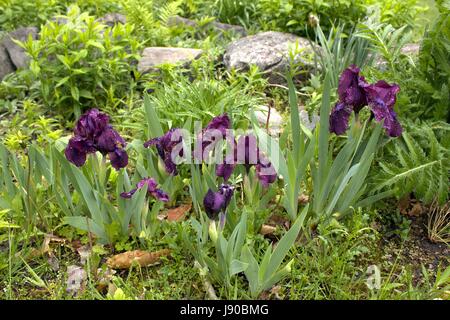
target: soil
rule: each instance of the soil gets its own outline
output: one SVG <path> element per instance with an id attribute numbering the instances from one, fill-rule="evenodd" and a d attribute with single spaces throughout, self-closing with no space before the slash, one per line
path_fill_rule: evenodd
<path id="1" fill-rule="evenodd" d="M 409 265 L 413 267 L 413 281 L 415 285 L 423 278 L 422 271 L 422 265 L 427 269 L 430 275 L 434 275 L 438 268 L 442 270 L 450 265 L 450 245 L 443 243 L 434 243 L 429 240 L 427 234 L 427 214 L 422 214 L 418 216 L 408 217 L 411 222 L 409 235 L 407 240 L 403 242 L 397 237 L 383 238 L 382 243 L 383 247 L 384 257 L 393 262 L 398 258 L 397 263 L 403 265 Z"/>

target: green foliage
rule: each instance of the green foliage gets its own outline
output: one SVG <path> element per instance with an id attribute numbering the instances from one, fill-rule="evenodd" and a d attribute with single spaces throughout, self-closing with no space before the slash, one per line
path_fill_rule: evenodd
<path id="1" fill-rule="evenodd" d="M 302 186 L 302 180 L 306 178 L 306 173 L 309 163 L 313 157 L 316 144 L 316 137 L 312 135 L 310 131 L 301 124 L 299 118 L 297 98 L 294 86 L 290 77 L 288 77 L 289 85 L 289 102 L 291 119 L 292 149 L 287 145 L 288 130 L 279 142 L 270 136 L 261 128 L 255 115 L 252 113 L 252 118 L 253 128 L 258 139 L 260 148 L 265 152 L 276 169 L 278 174 L 282 176 L 284 180 L 284 190 L 283 205 L 292 221 L 296 220 L 298 213 L 298 199 Z"/>
<path id="2" fill-rule="evenodd" d="M 82 11 L 86 11 L 93 15 L 98 17 L 109 12 L 115 12 L 119 10 L 119 6 L 117 1 L 105 0 L 0 0 L 0 12 L 3 12 L 0 16 L 0 30 L 5 30 L 10 31 L 22 26 L 34 26 L 38 27 L 44 24 L 49 20 L 53 18 L 57 15 L 66 13 L 66 7 L 67 7 L 73 4 L 77 5 Z"/>
<path id="3" fill-rule="evenodd" d="M 313 224 L 323 220 L 328 224 L 333 216 L 338 217 L 351 212 L 351 208 L 370 204 L 375 201 L 387 195 L 387 193 L 383 193 L 361 200 L 366 192 L 367 178 L 378 143 L 382 125 L 377 124 L 372 132 L 366 136 L 365 133 L 367 122 L 361 126 L 358 119 L 354 120 L 349 131 L 349 135 L 337 155 L 333 158 L 334 145 L 331 141 L 329 130 L 329 115 L 331 108 L 331 81 L 330 76 L 327 72 L 324 82 L 324 87 L 320 112 L 321 116 L 319 124 L 312 133 L 300 123 L 297 108 L 297 100 L 295 90 L 292 81 L 289 81 L 289 97 L 291 112 L 292 150 L 287 144 L 287 136 L 282 137 L 279 143 L 258 127 L 256 118 L 253 120 L 254 130 L 260 141 L 261 148 L 267 155 L 284 180 L 284 193 L 283 204 L 291 220 L 295 220 L 298 214 L 298 198 L 301 188 L 305 188 L 306 170 L 311 169 L 312 189 L 311 209 Z"/>
<path id="4" fill-rule="evenodd" d="M 127 22 L 133 24 L 135 28 L 134 32 L 138 38 L 142 40 L 147 46 L 160 46 L 165 44 L 170 37 L 172 30 L 168 23 L 170 17 L 177 15 L 180 11 L 179 7 L 181 2 L 172 0 L 164 1 L 148 0 L 150 1 L 128 0 L 121 0 L 120 3 L 127 18 Z"/>
<path id="5" fill-rule="evenodd" d="M 317 0 L 260 0 L 257 10 L 260 15 L 261 25 L 266 29 L 275 28 L 279 30 L 303 35 L 307 33 L 308 27 L 314 27 L 319 23 L 323 30 L 329 30 L 333 24 L 338 24 L 353 23 L 361 19 L 365 14 L 364 1 L 346 0 L 329 1 Z"/>
<path id="6" fill-rule="evenodd" d="M 212 117 L 227 112 L 232 119 L 235 127 L 238 127 L 248 116 L 248 111 L 259 105 L 261 99 L 260 95 L 253 95 L 246 94 L 248 89 L 242 81 L 229 85 L 223 82 L 211 79 L 198 80 L 191 83 L 186 77 L 180 77 L 171 83 L 163 83 L 156 87 L 154 93 L 149 96 L 155 108 L 158 112 L 161 123 L 170 123 L 169 127 L 180 127 L 184 125 L 184 119 L 190 118 L 194 121 L 201 121 L 203 125 L 210 121 Z"/>
<path id="7" fill-rule="evenodd" d="M 331 78 L 331 82 L 332 88 L 337 88 L 339 77 L 343 70 L 352 64 L 354 64 L 363 69 L 366 65 L 371 66 L 374 60 L 374 55 L 369 55 L 372 48 L 370 41 L 358 36 L 358 29 L 349 32 L 348 35 L 344 32 L 344 26 L 333 27 L 330 31 L 328 37 L 325 36 L 320 26 L 318 26 L 316 30 L 316 42 L 320 44 L 319 49 L 315 49 L 320 64 L 321 70 L 328 72 Z"/>
<path id="8" fill-rule="evenodd" d="M 367 0 L 366 3 L 371 5 L 367 11 L 367 16 L 379 15 L 378 19 L 380 22 L 390 24 L 396 28 L 400 28 L 407 25 L 409 29 L 415 26 L 417 17 L 423 12 L 427 10 L 427 8 L 422 6 L 421 1 L 415 0 L 385 0 L 381 1 L 373 0 Z"/>
<path id="9" fill-rule="evenodd" d="M 0 0 L 0 13 L 1 11 L 0 20 L 1 29 L 4 30 L 11 31 L 21 26 L 38 26 L 45 23 L 47 19 L 51 18 L 54 15 L 64 12 L 67 3 L 65 1 L 55 0 Z"/>
<path id="10" fill-rule="evenodd" d="M 34 145 L 27 149 L 29 155 L 25 158 L 19 157 L 8 151 L 4 145 L 0 143 L 0 209 L 6 209 L 11 211 L 15 218 L 14 220 L 21 223 L 29 233 L 38 222 L 48 226 L 48 222 L 44 213 L 48 209 L 47 203 L 44 199 L 48 197 L 49 188 L 48 183 L 49 174 L 43 156 L 39 154 Z"/>
<path id="11" fill-rule="evenodd" d="M 61 137 L 62 133 L 62 126 L 61 119 L 57 116 L 49 116 L 45 114 L 43 106 L 40 105 L 34 102 L 30 99 L 26 99 L 19 102 L 15 105 L 17 109 L 9 113 L 10 116 L 8 120 L 4 120 L 0 122 L 2 129 L 0 132 L 3 134 L 2 141 L 10 151 L 15 151 L 22 153 L 34 139 L 40 146 L 44 146 L 55 141 Z"/>
<path id="12" fill-rule="evenodd" d="M 412 34 L 404 27 L 396 29 L 390 25 L 382 24 L 369 20 L 360 24 L 361 31 L 357 35 L 368 40 L 374 46 L 375 52 L 382 60 L 378 60 L 378 70 L 374 69 L 370 70 L 377 77 L 382 77 L 388 80 L 399 84 L 401 89 L 398 99 L 398 111 L 400 116 L 414 119 L 419 118 L 423 120 L 448 120 L 450 116 L 448 105 L 450 100 L 450 53 L 450 29 L 449 6 L 445 6 L 445 0 L 439 7 L 440 13 L 428 31 L 425 32 L 417 57 L 405 55 L 401 50 L 404 45 L 411 41 Z"/>
<path id="13" fill-rule="evenodd" d="M 366 20 L 358 25 L 358 29 L 356 36 L 367 40 L 374 47 L 373 52 L 374 55 L 379 54 L 378 58 L 382 58 L 389 66 L 393 72 L 397 72 L 396 64 L 400 58 L 401 50 L 411 39 L 411 32 L 407 31 L 406 26 L 396 29 L 391 24 L 379 23 L 371 19 Z M 382 63 L 380 60 L 378 63 Z"/>
<path id="14" fill-rule="evenodd" d="M 374 0 L 336 0 L 332 1 L 326 0 L 261 0 L 257 1 L 241 0 L 204 0 L 199 2 L 187 1 L 188 12 L 193 12 L 197 16 L 214 16 L 223 22 L 243 25 L 249 28 L 255 28 L 255 21 L 259 28 L 265 30 L 275 30 L 293 33 L 300 35 L 305 35 L 309 33 L 308 29 L 315 27 L 319 24 L 326 33 L 336 25 L 343 24 L 350 26 L 361 20 L 366 16 L 377 15 L 377 21 L 392 24 L 396 27 L 407 25 L 410 29 L 415 26 L 417 16 L 425 9 L 417 5 L 418 0 L 390 0 L 384 1 L 380 4 Z"/>
<path id="15" fill-rule="evenodd" d="M 245 26 L 249 26 L 251 19 L 250 17 L 255 15 L 257 11 L 257 6 L 254 1 L 242 0 L 216 0 L 213 5 L 211 9 L 213 8 L 212 15 L 216 16 L 221 21 L 233 24 L 240 24 Z"/>
<path id="16" fill-rule="evenodd" d="M 61 24 L 50 22 L 43 26 L 38 40 L 29 39 L 21 44 L 31 58 L 30 69 L 39 85 L 30 89 L 37 90 L 39 96 L 47 106 L 56 108 L 62 112 L 74 112 L 79 113 L 83 108 L 106 105 L 114 107 L 121 103 L 120 99 L 133 87 L 130 73 L 134 70 L 133 63 L 138 57 L 137 52 L 140 45 L 131 35 L 134 26 L 118 24 L 111 28 L 96 22 L 94 17 L 80 12 L 78 7 L 71 7 L 67 16 L 62 16 L 63 19 L 67 19 L 67 23 Z"/>
<path id="17" fill-rule="evenodd" d="M 302 212 L 290 228 L 278 242 L 276 247 L 272 252 L 272 245 L 267 248 L 263 257 L 259 263 L 247 245 L 242 248 L 241 258 L 242 262 L 249 266 L 245 268 L 244 272 L 249 283 L 250 292 L 252 298 L 256 298 L 260 295 L 262 291 L 270 289 L 273 286 L 291 273 L 291 267 L 294 262 L 294 258 L 281 267 L 281 266 L 285 258 L 288 254 L 290 250 L 294 245 L 308 211 L 308 207 L 305 207 Z"/>
<path id="18" fill-rule="evenodd" d="M 439 1 L 439 15 L 430 28 L 425 34 L 422 43 L 419 55 L 419 63 L 418 70 L 422 80 L 418 85 L 417 96 L 417 103 L 421 105 L 424 115 L 431 116 L 436 120 L 444 120 L 447 116 L 447 121 L 450 120 L 450 112 L 449 108 L 450 94 L 450 2 L 448 1 Z"/>
<path id="19" fill-rule="evenodd" d="M 431 203 L 435 198 L 440 203 L 444 203 L 448 198 L 449 189 L 450 149 L 442 145 L 429 125 L 423 123 L 418 126 L 413 127 L 410 132 L 403 132 L 401 139 L 392 141 L 387 147 L 388 155 L 384 156 L 386 160 L 378 163 L 381 169 L 375 178 L 375 182 L 373 188 L 374 192 L 385 189 L 395 190 L 396 195 L 400 197 L 414 191 L 415 196 L 426 203 Z M 450 127 L 448 124 L 442 124 L 445 131 L 444 139 L 448 139 Z"/>
<path id="20" fill-rule="evenodd" d="M 3 209 L 5 210 L 0 210 L 0 229 L 11 228 L 19 228 L 19 226 L 17 225 L 11 224 L 13 223 L 8 222 L 4 216 L 11 210 L 9 209 Z"/>
<path id="21" fill-rule="evenodd" d="M 209 232 L 210 238 L 215 248 L 216 256 L 216 260 L 207 256 L 207 251 L 200 245 L 208 240 L 203 238 L 206 234 L 197 220 L 191 221 L 197 232 L 197 239 L 199 247 L 195 248 L 191 245 L 187 245 L 201 266 L 207 267 L 210 277 L 214 282 L 219 283 L 231 290 L 233 277 L 247 268 L 247 264 L 239 260 L 241 254 L 242 246 L 245 244 L 247 232 L 247 216 L 243 214 L 240 221 L 227 240 L 221 229 L 217 230 L 216 222 L 211 221 L 209 225 Z M 202 226 L 208 228 L 208 223 L 204 223 Z M 185 239 L 185 243 L 190 240 Z"/>

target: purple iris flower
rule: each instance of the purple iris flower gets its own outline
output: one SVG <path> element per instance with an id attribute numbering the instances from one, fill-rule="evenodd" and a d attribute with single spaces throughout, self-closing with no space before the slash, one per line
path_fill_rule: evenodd
<path id="1" fill-rule="evenodd" d="M 227 131 L 231 128 L 231 122 L 226 112 L 220 116 L 214 117 L 202 131 L 197 138 L 201 143 L 201 150 L 197 148 L 194 151 L 194 155 L 195 159 L 202 161 L 204 160 L 203 154 L 206 149 L 212 144 L 216 142 L 216 133 L 217 129 L 219 131 L 222 139 L 225 139 Z"/>
<path id="2" fill-rule="evenodd" d="M 231 122 L 227 114 L 228 113 L 225 113 L 221 115 L 213 118 L 209 124 L 207 125 L 206 130 L 217 130 L 221 131 L 222 135 L 225 136 L 226 134 L 226 130 L 230 129 L 231 127 Z"/>
<path id="3" fill-rule="evenodd" d="M 384 121 L 383 125 L 388 135 L 392 137 L 396 137 L 400 136 L 402 132 L 402 128 L 393 109 L 393 107 L 396 101 L 396 97 L 400 89 L 397 84 L 389 84 L 382 80 L 374 84 L 368 84 L 363 77 L 359 75 L 359 68 L 353 65 L 343 71 L 339 80 L 338 92 L 339 96 L 339 101 L 334 107 L 330 115 L 330 131 L 338 135 L 343 134 L 348 128 L 349 118 L 353 110 L 357 115 L 364 106 L 369 106 L 376 121 Z"/>
<path id="4" fill-rule="evenodd" d="M 182 137 L 183 136 L 179 135 L 178 139 L 174 135 L 178 134 L 177 128 L 172 128 L 164 135 L 160 137 L 154 138 L 144 143 L 144 147 L 148 148 L 150 146 L 156 146 L 159 155 L 163 161 L 167 172 L 172 175 L 177 175 L 178 173 L 176 165 L 172 159 L 172 154 L 173 150 L 176 146 L 182 142 Z M 178 156 L 183 157 L 183 149 L 181 149 Z"/>
<path id="5" fill-rule="evenodd" d="M 391 85 L 382 80 L 368 86 L 365 89 L 367 94 L 369 107 L 370 107 L 376 121 L 380 121 L 384 120 L 383 126 L 386 130 L 389 136 L 394 137 L 400 136 L 402 132 L 402 128 L 393 109 L 393 107 L 396 101 L 396 96 L 400 89 L 396 83 Z"/>
<path id="6" fill-rule="evenodd" d="M 366 95 L 364 89 L 367 84 L 364 77 L 359 75 L 360 70 L 356 65 L 352 65 L 344 70 L 340 77 L 339 81 L 338 90 L 339 98 L 340 102 L 352 107 L 357 114 L 367 103 Z"/>
<path id="7" fill-rule="evenodd" d="M 271 183 L 275 182 L 277 178 L 277 174 L 275 169 L 273 165 L 265 158 L 264 158 L 260 160 L 256 166 L 256 170 L 257 176 L 263 187 L 268 187 Z"/>
<path id="8" fill-rule="evenodd" d="M 123 192 L 119 195 L 124 198 L 131 198 L 134 193 L 139 189 L 140 189 L 146 185 L 148 186 L 147 189 L 147 193 L 151 196 L 159 200 L 164 202 L 168 202 L 169 201 L 169 197 L 167 193 L 157 187 L 157 182 L 152 178 L 144 178 L 138 182 L 135 189 L 130 190 L 132 191 L 127 192 Z"/>
<path id="9" fill-rule="evenodd" d="M 81 116 L 75 125 L 74 136 L 70 139 L 65 151 L 65 155 L 68 160 L 79 167 L 85 164 L 88 154 L 98 151 L 104 155 L 108 154 L 110 158 L 111 164 L 117 170 L 124 167 L 128 164 L 128 156 L 124 148 L 126 144 L 125 140 L 112 127 L 109 123 L 109 116 L 96 109 L 91 109 Z"/>
<path id="10" fill-rule="evenodd" d="M 350 106 L 343 103 L 338 102 L 333 109 L 330 116 L 330 131 L 333 132 L 338 135 L 344 134 L 348 127 L 349 118 L 353 109 Z"/>
<path id="11" fill-rule="evenodd" d="M 210 219 L 216 219 L 218 215 L 222 210 L 223 213 L 230 202 L 233 194 L 234 189 L 231 185 L 223 184 L 219 187 L 217 192 L 213 192 L 210 188 L 205 196 L 203 201 L 205 210 L 207 214 Z"/>
<path id="12" fill-rule="evenodd" d="M 233 172 L 236 165 L 235 159 L 236 158 L 231 155 L 226 157 L 223 163 L 217 165 L 216 168 L 216 176 L 221 177 L 226 181 L 229 179 Z"/>
<path id="13" fill-rule="evenodd" d="M 258 148 L 256 137 L 252 135 L 244 135 L 239 138 L 238 143 L 235 142 L 234 147 L 234 154 L 226 156 L 224 163 L 220 164 L 216 166 L 216 175 L 223 178 L 226 182 L 228 180 L 234 170 L 236 164 L 243 164 L 248 172 L 254 164 L 256 167 L 257 177 L 264 187 L 266 187 L 275 181 L 277 176 L 275 169 L 273 166 Z"/>

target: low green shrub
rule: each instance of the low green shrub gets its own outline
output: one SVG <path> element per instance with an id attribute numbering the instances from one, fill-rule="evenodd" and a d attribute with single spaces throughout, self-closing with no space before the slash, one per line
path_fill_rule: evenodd
<path id="1" fill-rule="evenodd" d="M 49 22 L 43 26 L 40 32 L 38 41 L 30 39 L 20 44 L 31 58 L 30 69 L 39 85 L 31 87 L 32 94 L 37 90 L 37 95 L 49 108 L 57 108 L 59 111 L 80 114 L 82 109 L 95 106 L 109 106 L 114 107 L 120 104 L 122 99 L 133 87 L 132 73 L 135 69 L 134 62 L 138 57 L 138 50 L 141 44 L 131 36 L 134 26 L 129 24 L 118 24 L 111 28 L 95 21 L 95 17 L 91 16 L 87 13 L 81 13 L 79 7 L 73 6 L 69 11 L 67 16 L 61 16 L 60 19 L 66 19 L 65 23 Z"/>

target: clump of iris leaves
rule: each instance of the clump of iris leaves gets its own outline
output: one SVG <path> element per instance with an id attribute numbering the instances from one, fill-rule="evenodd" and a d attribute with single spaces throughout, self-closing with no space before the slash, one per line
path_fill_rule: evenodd
<path id="1" fill-rule="evenodd" d="M 337 49 L 343 43 L 326 37 L 317 29 L 318 42 L 330 52 L 321 57 L 322 77 L 312 76 L 312 86 L 305 89 L 319 92 L 311 102 L 321 118 L 314 127 L 306 126 L 298 113 L 298 93 L 291 73 L 286 76 L 288 87 L 275 92 L 274 100 L 287 101 L 288 120 L 279 138 L 269 135 L 250 106 L 243 115 L 231 107 L 239 98 L 239 89 L 248 97 L 266 85 L 251 69 L 247 79 L 234 78 L 238 85 L 230 90 L 211 80 L 198 83 L 176 79 L 170 72 L 160 90 L 145 95 L 130 115 L 139 124 L 131 130 L 137 137 L 132 137 L 121 122 L 127 115 L 102 107 L 89 109 L 74 121 L 73 136 L 44 142 L 43 146 L 33 143 L 25 146 L 26 154 L 18 154 L 0 144 L 0 208 L 0 223 L 4 223 L 9 246 L 6 268 L 0 264 L 11 297 L 12 275 L 23 268 L 22 262 L 12 263 L 12 251 L 19 251 L 18 244 L 23 243 L 22 253 L 34 242 L 28 235 L 53 232 L 94 245 L 120 251 L 135 248 L 156 249 L 160 246 L 171 246 L 177 261 L 163 261 L 190 274 L 197 274 L 211 282 L 222 298 L 259 298 L 274 288 L 286 286 L 286 298 L 368 297 L 383 298 L 396 295 L 393 288 L 413 281 L 401 273 L 396 280 L 386 276 L 386 286 L 377 291 L 366 288 L 361 273 L 366 271 L 373 248 L 360 233 L 375 234 L 368 226 L 366 211 L 377 214 L 372 208 L 398 195 L 398 184 L 406 181 L 408 190 L 412 190 L 426 202 L 437 195 L 441 204 L 448 199 L 448 171 L 442 155 L 449 153 L 442 144 L 443 138 L 435 135 L 435 126 L 425 130 L 433 146 L 428 154 L 409 123 L 393 110 L 406 103 L 400 97 L 402 91 L 410 92 L 409 83 L 388 72 L 384 79 L 382 73 L 369 68 L 366 77 L 361 74 L 368 59 L 350 58 Z M 171 157 L 175 147 L 181 143 L 190 146 L 189 141 L 172 138 L 183 128 L 196 137 L 211 129 L 220 131 L 224 139 L 226 129 L 251 129 L 233 138 L 232 144 L 242 146 L 246 157 L 236 164 L 236 155 L 222 154 L 223 164 L 214 165 L 203 159 L 203 152 L 212 142 L 201 142 L 200 156 L 193 152 L 196 162 L 176 164 Z M 161 92 L 166 90 L 174 95 L 175 104 L 193 104 L 186 99 L 191 91 L 206 95 L 204 85 L 232 98 L 230 103 L 214 108 L 214 112 L 203 110 L 200 119 L 207 121 L 204 131 L 195 132 L 193 116 L 172 106 L 170 110 L 161 109 Z M 431 168 L 426 173 L 435 184 L 425 188 L 409 186 L 423 178 L 399 179 L 401 166 L 392 168 L 375 158 L 390 152 L 393 144 L 398 155 L 410 151 L 413 163 L 406 162 L 403 166 Z M 388 49 L 395 44 L 375 42 L 388 39 L 389 27 L 361 26 L 359 36 L 381 53 L 391 71 L 402 67 Z M 428 280 L 424 270 L 424 291 L 409 289 L 404 297 L 437 297 L 448 288 L 450 273 L 449 268 Z M 171 224 L 158 218 L 167 208 L 175 208 L 184 203 L 192 203 L 192 211 L 186 221 Z M 263 238 L 259 232 L 273 214 L 284 217 L 286 227 L 278 227 L 272 238 Z M 353 276 L 347 279 L 334 273 L 314 278 L 307 272 L 320 272 L 337 265 Z M 386 176 L 372 176 L 379 161 Z M 16 228 L 20 226 L 24 232 L 23 239 L 13 240 L 12 235 L 20 236 Z M 348 48 L 362 44 L 350 35 Z M 349 294 L 337 295 L 335 286 L 345 288 Z M 129 285 L 116 279 L 118 284 L 133 294 Z M 241 84 L 246 81 L 258 83 L 252 89 Z M 354 258 L 360 256 L 364 262 L 362 266 L 356 264 Z M 347 283 L 356 282 L 364 288 L 354 288 Z M 256 161 L 250 161 L 249 154 L 256 154 Z M 320 252 L 331 257 L 327 261 Z M 332 283 L 328 289 L 325 278 Z M 309 265 L 322 264 L 316 269 Z M 317 292 L 312 296 L 303 292 Z M 417 112 L 414 102 L 410 107 Z M 48 208 L 54 216 L 46 214 Z M 308 201 L 298 201 L 306 196 Z"/>

